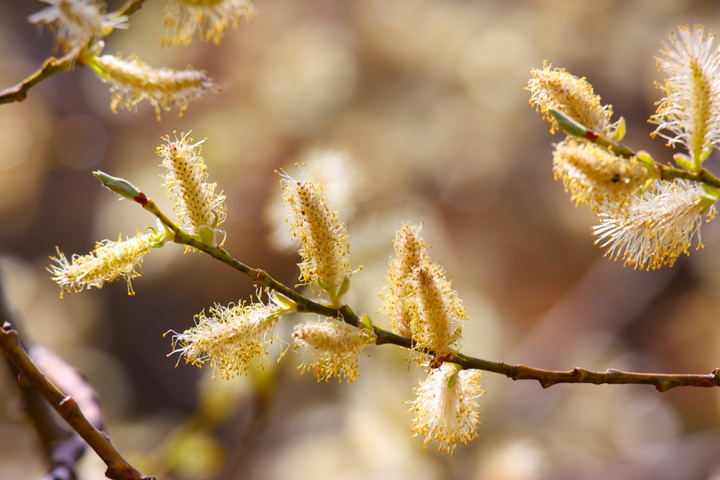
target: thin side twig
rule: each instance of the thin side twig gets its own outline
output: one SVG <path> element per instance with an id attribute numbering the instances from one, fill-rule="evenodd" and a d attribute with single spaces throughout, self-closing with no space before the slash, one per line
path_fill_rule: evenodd
<path id="1" fill-rule="evenodd" d="M 21 102 L 26 99 L 29 90 L 34 86 L 49 77 L 72 66 L 76 60 L 80 49 L 74 49 L 60 58 L 51 57 L 47 59 L 39 69 L 19 83 L 14 86 L 0 92 L 0 105 L 16 102 Z"/>

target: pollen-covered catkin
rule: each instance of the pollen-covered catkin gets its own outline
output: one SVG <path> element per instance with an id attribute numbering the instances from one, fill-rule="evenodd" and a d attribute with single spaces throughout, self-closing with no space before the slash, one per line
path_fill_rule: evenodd
<path id="1" fill-rule="evenodd" d="M 583 78 L 576 77 L 560 68 L 551 69 L 550 64 L 544 63 L 542 69 L 531 69 L 532 78 L 528 82 L 527 90 L 531 92 L 530 104 L 543 114 L 544 118 L 551 122 L 551 134 L 559 129 L 557 122 L 550 113 L 551 108 L 562 112 L 592 131 L 609 136 L 614 135 L 614 129 L 610 122 L 612 114 L 612 109 L 611 105 L 603 106 L 598 95 L 594 94 L 592 86 Z"/>
<path id="2" fill-rule="evenodd" d="M 146 100 L 154 107 L 157 119 L 161 120 L 161 111 L 169 111 L 173 104 L 180 109 L 179 116 L 182 118 L 189 105 L 205 94 L 219 91 L 219 89 L 204 72 L 190 68 L 183 70 L 177 70 L 166 68 L 153 68 L 134 56 L 123 58 L 111 55 L 88 56 L 82 60 L 111 85 L 112 100 L 110 106 L 113 112 L 117 112 L 118 107 L 134 111 L 139 102 Z"/>
<path id="3" fill-rule="evenodd" d="M 423 261 L 429 261 L 426 251 L 428 247 L 424 240 L 418 235 L 423 225 L 413 225 L 406 223 L 396 234 L 394 242 L 395 257 L 390 261 L 385 290 L 382 294 L 384 300 L 383 309 L 390 319 L 390 326 L 394 332 L 409 338 L 413 335 L 410 328 L 412 303 L 409 298 L 412 290 L 412 284 L 409 280 L 413 277 L 413 272 Z"/>
<path id="4" fill-rule="evenodd" d="M 296 180 L 284 173 L 281 183 L 284 203 L 289 210 L 288 220 L 293 237 L 300 241 L 300 254 L 302 259 L 299 280 L 304 284 L 317 286 L 328 295 L 334 304 L 339 302 L 339 295 L 344 282 L 347 282 L 352 273 L 349 260 L 349 244 L 345 226 L 339 219 L 337 213 L 332 209 L 323 195 L 321 187 L 310 180 Z"/>
<path id="5" fill-rule="evenodd" d="M 415 415 L 412 427 L 414 434 L 424 437 L 423 448 L 424 450 L 432 440 L 439 445 L 439 450 L 452 454 L 458 440 L 466 444 L 477 437 L 477 426 L 480 425 L 477 398 L 485 393 L 480 388 L 481 371 L 477 370 L 460 370 L 459 366 L 449 363 L 445 363 L 438 368 L 431 370 L 427 377 L 416 390 L 416 398 L 410 411 Z"/>
<path id="6" fill-rule="evenodd" d="M 257 11 L 252 2 L 245 0 L 167 0 L 162 13 L 163 27 L 163 33 L 162 42 L 164 46 L 181 45 L 186 45 L 190 44 L 194 36 L 203 42 L 212 41 L 216 46 L 220 44 L 225 33 L 229 27 L 238 28 L 240 23 L 243 18 L 249 23 Z"/>
<path id="7" fill-rule="evenodd" d="M 362 349 L 375 343 L 376 337 L 373 331 L 365 328 L 356 328 L 334 321 L 314 322 L 298 325 L 293 334 L 294 345 L 304 347 L 314 356 L 314 362 L 301 367 L 302 371 L 311 370 L 318 381 L 323 380 L 327 381 L 333 377 L 337 377 L 340 381 L 344 379 L 350 382 L 355 381 L 358 375 L 358 358 Z"/>
<path id="8" fill-rule="evenodd" d="M 50 257 L 57 265 L 51 265 L 46 269 L 53 275 L 52 280 L 61 287 L 61 298 L 64 292 L 76 293 L 92 287 L 101 288 L 106 283 L 121 277 L 126 280 L 129 294 L 134 295 L 130 279 L 140 276 L 140 266 L 143 259 L 152 249 L 162 246 L 166 238 L 164 231 L 159 232 L 153 231 L 144 235 L 138 232 L 137 236 L 116 242 L 105 240 L 97 243 L 94 251 L 87 255 L 73 255 L 70 260 L 58 249 L 58 257 Z"/>
<path id="9" fill-rule="evenodd" d="M 593 210 L 597 210 L 600 205 L 610 202 L 622 203 L 629 200 L 631 195 L 646 183 L 650 177 L 649 169 L 634 158 L 627 158 L 616 156 L 606 148 L 586 141 L 569 138 L 556 146 L 553 156 L 553 170 L 555 177 L 563 182 L 565 190 L 571 194 L 572 200 L 577 204 L 588 204 Z"/>
<path id="10" fill-rule="evenodd" d="M 225 195 L 215 193 L 216 184 L 208 182 L 205 162 L 200 154 L 202 141 L 194 143 L 189 131 L 173 141 L 167 135 L 164 139 L 166 143 L 158 147 L 157 152 L 163 159 L 161 164 L 165 169 L 164 184 L 169 198 L 175 202 L 173 208 L 179 220 L 181 228 L 191 235 L 198 237 L 202 241 L 212 246 L 217 246 L 216 235 L 222 232 L 217 228 L 226 219 Z"/>
<path id="11" fill-rule="evenodd" d="M 412 338 L 416 341 L 419 348 L 423 348 L 433 352 L 435 358 L 441 358 L 448 354 L 462 335 L 462 327 L 466 320 L 465 308 L 445 276 L 444 271 L 441 267 L 433 263 L 425 263 L 414 269 L 411 281 L 412 291 L 409 299 L 412 303 L 410 328 L 412 333 Z"/>
<path id="12" fill-rule="evenodd" d="M 217 305 L 207 313 L 203 312 L 196 316 L 196 325 L 182 333 L 178 333 L 173 336 L 174 353 L 180 353 L 188 363 L 199 366 L 209 361 L 214 373 L 224 379 L 228 379 L 247 373 L 250 362 L 267 354 L 267 348 L 272 339 L 272 331 L 280 316 L 289 310 L 278 302 L 272 302 L 266 305 L 262 303 L 242 303 L 225 307 Z"/>

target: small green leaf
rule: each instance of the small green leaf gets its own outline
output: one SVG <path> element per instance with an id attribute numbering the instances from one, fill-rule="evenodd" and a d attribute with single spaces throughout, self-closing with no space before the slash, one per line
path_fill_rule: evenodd
<path id="1" fill-rule="evenodd" d="M 216 231 L 211 227 L 205 226 L 199 229 L 199 237 L 202 243 L 211 246 L 216 247 Z"/>
<path id="2" fill-rule="evenodd" d="M 677 165 L 682 168 L 689 171 L 695 171 L 695 164 L 689 156 L 685 154 L 681 153 L 677 153 L 672 156 Z"/>
<path id="3" fill-rule="evenodd" d="M 371 318 L 366 314 L 364 314 L 361 319 L 361 325 L 362 327 L 371 331 L 374 331 L 374 327 Z"/>
<path id="4" fill-rule="evenodd" d="M 615 125 L 615 129 L 612 135 L 612 139 L 616 142 L 620 142 L 624 138 L 626 134 L 626 121 L 622 116 Z"/>

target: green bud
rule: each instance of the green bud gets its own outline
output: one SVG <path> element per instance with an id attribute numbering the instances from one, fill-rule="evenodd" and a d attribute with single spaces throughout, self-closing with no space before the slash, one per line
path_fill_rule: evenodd
<path id="1" fill-rule="evenodd" d="M 622 116 L 616 124 L 617 125 L 612 135 L 612 139 L 616 142 L 620 142 L 624 138 L 626 134 L 626 121 Z"/>
<path id="2" fill-rule="evenodd" d="M 361 325 L 362 327 L 371 331 L 374 331 L 374 327 L 371 318 L 366 314 L 364 314 L 361 319 Z"/>
<path id="3" fill-rule="evenodd" d="M 682 153 L 677 153 L 672 156 L 677 165 L 686 170 L 691 171 L 695 171 L 695 165 L 691 158 L 687 155 Z"/>
<path id="4" fill-rule="evenodd" d="M 124 197 L 142 204 L 147 203 L 147 197 L 136 187 L 125 179 L 109 175 L 101 171 L 96 171 L 92 174 L 101 181 L 105 187 L 118 194 Z"/>
<path id="5" fill-rule="evenodd" d="M 549 111 L 560 127 L 566 134 L 584 138 L 592 131 L 573 119 L 554 109 L 550 109 Z"/>
<path id="6" fill-rule="evenodd" d="M 217 247 L 216 240 L 216 232 L 214 228 L 206 226 L 204 226 L 199 229 L 199 237 L 202 243 L 213 247 Z"/>

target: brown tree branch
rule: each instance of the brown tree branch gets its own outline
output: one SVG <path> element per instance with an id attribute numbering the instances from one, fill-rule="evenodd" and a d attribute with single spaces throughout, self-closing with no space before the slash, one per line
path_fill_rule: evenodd
<path id="1" fill-rule="evenodd" d="M 72 67 L 77 59 L 79 53 L 86 46 L 78 46 L 59 59 L 54 57 L 47 58 L 39 69 L 19 83 L 0 92 L 0 105 L 16 102 L 21 102 L 27 98 L 28 91 L 37 84 L 55 74 L 61 71 L 66 70 Z M 128 0 L 125 5 L 116 12 L 118 16 L 130 16 L 142 7 L 144 0 Z"/>
<path id="2" fill-rule="evenodd" d="M 154 477 L 144 475 L 133 467 L 115 448 L 107 435 L 92 424 L 79 408 L 78 403 L 75 399 L 59 390 L 38 367 L 28 355 L 20 343 L 18 333 L 9 322 L 5 322 L 0 330 L 0 348 L 14 365 L 19 373 L 18 381 L 21 386 L 37 391 L 87 443 L 107 465 L 106 477 L 116 480 L 154 480 Z"/>
<path id="3" fill-rule="evenodd" d="M 34 86 L 49 77 L 59 72 L 69 68 L 74 64 L 80 49 L 74 49 L 60 58 L 51 57 L 45 60 L 41 68 L 16 85 L 0 92 L 0 105 L 15 102 L 20 102 L 26 99 L 29 90 Z"/>
<path id="4" fill-rule="evenodd" d="M 508 364 L 501 361 L 490 361 L 467 356 L 460 353 L 452 353 L 446 357 L 433 360 L 433 365 L 438 366 L 444 362 L 456 363 L 466 369 L 476 369 L 501 374 L 516 380 L 536 380 L 545 388 L 561 383 L 612 384 L 651 384 L 661 393 L 675 387 L 720 387 L 720 369 L 715 369 L 711 374 L 669 374 L 628 372 L 612 369 L 601 372 L 595 372 L 580 368 L 575 368 L 569 371 L 552 371 L 521 365 Z M 184 232 L 161 212 L 154 202 L 143 195 L 143 201 L 138 201 L 144 208 L 152 213 L 175 233 L 175 242 L 193 247 L 234 268 L 247 275 L 257 283 L 280 293 L 297 303 L 299 312 L 310 312 L 339 319 L 356 327 L 361 325 L 361 320 L 347 305 L 337 309 L 312 301 L 274 279 L 264 271 L 250 267 L 238 261 L 222 248 L 210 246 Z M 417 346 L 413 340 L 393 333 L 376 326 L 372 326 L 377 337 L 377 344 L 392 344 L 414 350 Z M 425 352 L 432 356 L 433 352 Z"/>

